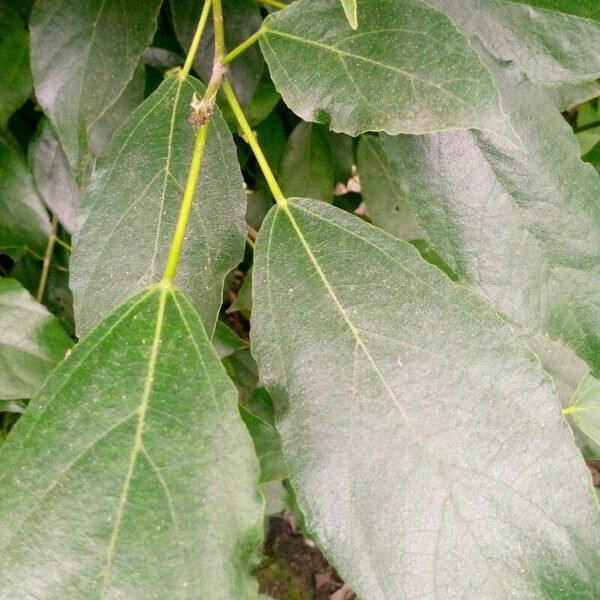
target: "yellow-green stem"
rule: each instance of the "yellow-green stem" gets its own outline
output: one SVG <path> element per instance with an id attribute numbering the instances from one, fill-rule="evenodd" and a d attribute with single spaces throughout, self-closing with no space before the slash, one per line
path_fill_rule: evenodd
<path id="1" fill-rule="evenodd" d="M 171 245 L 163 277 L 163 282 L 171 283 L 174 279 L 177 267 L 182 250 L 187 226 L 198 183 L 200 177 L 203 157 L 208 129 L 208 123 L 204 123 L 198 130 L 189 171 L 177 224 Z"/>
<path id="2" fill-rule="evenodd" d="M 205 0 L 205 1 L 195 33 L 185 62 L 180 72 L 179 77 L 184 80 L 189 74 L 201 40 L 204 31 L 208 20 L 212 4 L 212 0 Z"/>
<path id="3" fill-rule="evenodd" d="M 222 62 L 225 52 L 224 28 L 223 21 L 223 16 L 221 0 L 213 0 L 214 37 L 215 41 L 215 62 Z"/>
<path id="4" fill-rule="evenodd" d="M 244 52 L 256 42 L 263 33 L 263 29 L 261 28 L 251 36 L 235 48 L 224 57 L 223 61 L 224 65 L 229 63 L 240 55 Z"/>
<path id="5" fill-rule="evenodd" d="M 51 226 L 51 231 L 43 261 L 42 271 L 37 291 L 36 298 L 38 302 L 42 301 L 43 296 L 49 272 L 51 260 L 55 243 L 57 239 L 58 218 L 53 214 Z"/>
<path id="6" fill-rule="evenodd" d="M 277 0 L 256 0 L 261 3 L 278 9 L 282 9 L 287 7 L 287 4 L 284 3 Z"/>
<path id="7" fill-rule="evenodd" d="M 283 208 L 287 207 L 288 202 L 280 188 L 259 144 L 254 133 L 251 128 L 237 99 L 229 81 L 225 80 L 222 85 L 222 89 L 229 104 L 243 133 L 255 156 L 272 194 L 278 205 Z"/>

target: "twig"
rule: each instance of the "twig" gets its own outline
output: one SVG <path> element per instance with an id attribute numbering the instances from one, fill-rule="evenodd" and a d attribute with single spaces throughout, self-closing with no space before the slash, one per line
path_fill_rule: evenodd
<path id="1" fill-rule="evenodd" d="M 41 302 L 43 297 L 47 281 L 52 256 L 55 243 L 57 239 L 57 234 L 58 220 L 55 214 L 53 215 L 51 225 L 51 230 L 43 262 L 42 271 L 36 295 L 38 302 Z"/>

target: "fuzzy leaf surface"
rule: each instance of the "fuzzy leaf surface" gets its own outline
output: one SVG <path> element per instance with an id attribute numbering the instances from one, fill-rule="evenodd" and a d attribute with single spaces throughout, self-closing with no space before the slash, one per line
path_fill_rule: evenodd
<path id="1" fill-rule="evenodd" d="M 287 211 L 274 207 L 260 230 L 255 255 L 252 342 L 263 382 L 272 395 L 291 480 L 308 527 L 342 577 L 363 600 L 428 597 L 432 600 L 487 598 L 556 599 L 566 589 L 584 599 L 600 595 L 596 566 L 600 557 L 598 508 L 587 470 L 559 408 L 552 385 L 537 360 L 503 320 L 479 298 L 422 260 L 413 247 L 327 204 L 293 198 Z"/>
<path id="2" fill-rule="evenodd" d="M 283 11 L 271 14 L 264 22 L 260 43 L 275 84 L 288 106 L 304 120 L 329 124 L 331 129 L 354 135 L 367 131 L 422 133 L 450 128 L 474 127 L 495 131 L 505 137 L 515 140 L 514 132 L 501 109 L 498 94 L 492 78 L 467 40 L 446 16 L 419 0 L 362 0 L 358 6 L 358 29 L 351 30 L 340 3 L 327 0 L 298 0 Z"/>
<path id="3" fill-rule="evenodd" d="M 435 135 L 383 137 L 385 150 L 403 184 L 406 196 L 430 242 L 462 280 L 503 313 L 525 333 L 542 335 L 572 350 L 596 372 L 600 372 L 600 180 L 593 168 L 580 160 L 578 147 L 570 129 L 542 92 L 513 69 L 496 67 L 495 72 L 507 110 L 524 145 L 520 150 L 494 136 L 475 131 L 443 132 Z"/>
<path id="4" fill-rule="evenodd" d="M 156 286 L 139 294 L 105 319 L 52 375 L 1 448 L 0 499 L 0 589 L 7 598 L 79 599 L 84 598 L 127 598 L 133 600 L 212 598 L 224 600 L 253 598 L 257 586 L 248 574 L 248 563 L 261 538 L 261 501 L 258 494 L 258 467 L 250 439 L 237 411 L 236 393 L 208 339 L 198 315 L 181 294 L 171 288 Z"/>
<path id="5" fill-rule="evenodd" d="M 196 129 L 188 120 L 193 93 L 203 96 L 204 87 L 198 80 L 170 77 L 140 105 L 114 136 L 106 153 L 99 159 L 89 193 L 84 199 L 82 207 L 82 224 L 74 240 L 71 282 L 79 331 L 85 333 L 124 300 L 161 278 L 178 215 L 194 145 Z M 228 128 L 217 111 L 210 122 L 201 175 L 175 282 L 198 311 L 211 336 L 221 302 L 224 276 L 242 260 L 244 246 L 245 195 L 234 143 Z"/>

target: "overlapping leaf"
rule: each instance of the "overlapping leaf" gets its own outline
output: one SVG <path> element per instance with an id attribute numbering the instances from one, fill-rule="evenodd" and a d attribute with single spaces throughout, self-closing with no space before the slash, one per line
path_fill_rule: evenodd
<path id="1" fill-rule="evenodd" d="M 204 88 L 197 80 L 172 77 L 164 82 L 131 116 L 114 137 L 108 150 L 98 162 L 91 189 L 82 206 L 83 223 L 74 241 L 71 282 L 79 331 L 83 334 L 125 299 L 160 279 L 174 230 L 197 130 L 188 120 L 193 93 L 202 96 Z M 208 331 L 212 334 L 220 304 L 224 276 L 242 259 L 245 234 L 244 226 L 245 196 L 234 144 L 229 131 L 217 111 L 210 123 L 201 176 L 189 224 L 176 282 L 199 312 Z"/>
<path id="2" fill-rule="evenodd" d="M 50 231 L 50 221 L 47 213 L 35 187 L 32 175 L 21 153 L 16 144 L 7 134 L 0 133 L 0 251 L 15 257 L 26 251 L 30 251 L 41 257 L 44 253 Z"/>
<path id="3" fill-rule="evenodd" d="M 591 80 L 600 77 L 600 4 L 595 0 L 488 0 L 484 2 L 477 0 L 425 0 L 431 5 L 447 13 L 462 31 L 479 39 L 490 53 L 500 59 L 513 61 L 534 80 L 545 83 L 570 83 Z"/>
<path id="4" fill-rule="evenodd" d="M 293 200 L 287 209 L 273 208 L 259 235 L 254 269 L 253 348 L 263 379 L 276 402 L 286 461 L 307 525 L 342 576 L 363 600 L 425 596 L 434 600 L 486 598 L 560 598 L 566 589 L 584 599 L 600 595 L 596 566 L 600 557 L 600 520 L 590 478 L 557 405 L 552 385 L 536 359 L 484 302 L 421 260 L 412 247 L 326 204 L 307 200 Z"/>
<path id="5" fill-rule="evenodd" d="M 89 164 L 89 131 L 121 95 L 133 75 L 135 69 L 154 32 L 161 0 L 45 0 L 36 4 L 30 19 L 31 41 L 31 61 L 36 97 L 53 124 L 76 176 L 80 182 Z"/>
<path id="6" fill-rule="evenodd" d="M 43 598 L 47 600 L 78 600 L 82 598 L 174 599 L 203 598 L 226 600 L 255 597 L 256 585 L 248 575 L 248 562 L 260 541 L 262 524 L 261 504 L 258 493 L 258 467 L 249 436 L 239 418 L 235 391 L 209 341 L 198 316 L 181 294 L 162 285 L 146 290 L 111 314 L 75 349 L 70 357 L 55 371 L 0 450 L 0 506 L 0 589 L 6 598 Z"/>
<path id="7" fill-rule="evenodd" d="M 586 435 L 600 448 L 600 381 L 591 374 L 587 374 L 581 381 L 573 397 L 571 405 L 564 410 L 570 417 L 578 428 Z"/>
<path id="8" fill-rule="evenodd" d="M 357 0 L 341 0 L 342 5 L 347 18 L 349 23 L 353 29 L 356 29 L 358 25 L 357 16 Z"/>
<path id="9" fill-rule="evenodd" d="M 578 147 L 568 126 L 540 91 L 511 68 L 494 68 L 505 106 L 525 147 L 519 149 L 488 133 L 471 131 L 449 132 L 420 137 L 404 136 L 383 138 L 385 149 L 403 183 L 407 198 L 433 246 L 463 280 L 501 311 L 526 334 L 546 336 L 572 350 L 596 371 L 600 371 L 600 184 L 597 173 L 579 159 Z"/>
<path id="10" fill-rule="evenodd" d="M 28 399 L 38 392 L 50 372 L 63 358 L 66 352 L 72 345 L 72 341 L 54 316 L 43 306 L 34 300 L 29 293 L 16 280 L 0 277 L 0 400 Z"/>
<path id="11" fill-rule="evenodd" d="M 49 121 L 45 120 L 39 125 L 39 130 L 34 140 L 30 143 L 28 153 L 29 164 L 34 178 L 35 184 L 40 195 L 68 232 L 74 232 L 81 195 L 76 183 L 70 166 L 58 139 Z"/>
<path id="12" fill-rule="evenodd" d="M 386 131 L 393 134 L 402 132 L 419 133 L 457 127 L 474 127 L 495 131 L 508 138 L 515 139 L 512 129 L 501 110 L 498 95 L 492 78 L 467 40 L 447 17 L 420 0 L 362 0 L 358 5 L 358 30 L 351 30 L 340 3 L 327 0 L 298 0 L 285 10 L 270 15 L 264 22 L 260 43 L 274 82 L 289 107 L 305 120 L 329 124 L 332 129 L 354 135 L 366 131 Z"/>

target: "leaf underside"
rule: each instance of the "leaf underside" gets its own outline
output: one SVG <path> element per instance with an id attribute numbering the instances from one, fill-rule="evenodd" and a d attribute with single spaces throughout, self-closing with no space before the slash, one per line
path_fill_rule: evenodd
<path id="1" fill-rule="evenodd" d="M 553 388 L 536 359 L 484 302 L 423 261 L 412 247 L 335 208 L 314 201 L 294 199 L 287 209 L 273 208 L 260 231 L 254 264 L 253 349 L 265 384 L 275 401 L 286 462 L 308 527 L 339 572 L 363 600 L 422 597 L 434 599 L 560 598 L 560 590 L 569 589 L 573 597 L 594 598 L 600 594 L 600 582 L 596 573 L 600 527 L 597 505 L 588 473 L 557 404 Z"/>
<path id="2" fill-rule="evenodd" d="M 247 573 L 250 559 L 261 539 L 262 517 L 257 485 L 258 467 L 249 436 L 238 415 L 235 391 L 209 341 L 200 320 L 185 298 L 171 288 L 158 286 L 142 292 L 106 318 L 52 375 L 22 418 L 0 451 L 0 588 L 5 598 L 79 599 L 83 598 L 174 599 L 201 598 L 252 598 L 257 587 Z"/>

